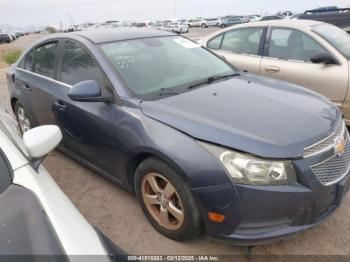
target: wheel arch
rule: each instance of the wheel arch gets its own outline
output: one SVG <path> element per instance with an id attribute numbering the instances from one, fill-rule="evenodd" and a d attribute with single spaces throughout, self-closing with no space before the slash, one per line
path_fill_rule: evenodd
<path id="1" fill-rule="evenodd" d="M 189 178 L 176 162 L 171 159 L 171 158 L 159 151 L 151 148 L 142 148 L 140 149 L 139 149 L 130 156 L 127 162 L 127 176 L 133 192 L 135 193 L 134 186 L 134 180 L 135 172 L 137 168 L 142 162 L 148 158 L 155 157 L 169 165 L 184 181 L 189 187 L 191 187 L 191 183 Z"/>

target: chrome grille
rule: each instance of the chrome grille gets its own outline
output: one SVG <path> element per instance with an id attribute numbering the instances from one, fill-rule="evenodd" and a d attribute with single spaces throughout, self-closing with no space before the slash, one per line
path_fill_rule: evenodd
<path id="1" fill-rule="evenodd" d="M 348 138 L 346 144 L 344 153 L 341 155 L 337 154 L 326 160 L 311 167 L 311 169 L 317 178 L 320 182 L 322 184 L 326 186 L 336 183 L 346 176 L 350 170 L 350 143 Z"/>
<path id="2" fill-rule="evenodd" d="M 340 136 L 345 135 L 346 135 L 346 127 L 343 121 L 337 126 L 337 127 L 334 133 L 324 139 L 313 145 L 309 146 L 304 149 L 304 157 L 309 157 L 326 151 L 330 149 L 335 146 L 336 143 Z"/>

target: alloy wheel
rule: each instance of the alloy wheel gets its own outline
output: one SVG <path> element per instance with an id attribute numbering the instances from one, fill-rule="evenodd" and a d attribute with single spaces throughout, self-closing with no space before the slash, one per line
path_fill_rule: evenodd
<path id="1" fill-rule="evenodd" d="M 180 229 L 183 225 L 185 216 L 183 207 L 182 202 L 174 186 L 163 176 L 159 174 L 155 173 L 149 173 L 143 176 L 141 185 L 142 197 L 145 205 L 148 211 L 153 218 L 158 224 L 167 229 L 172 231 Z"/>
<path id="2" fill-rule="evenodd" d="M 30 129 L 31 127 L 30 119 L 28 117 L 26 112 L 24 108 L 20 106 L 17 110 L 17 117 L 20 129 L 22 133 L 24 133 Z"/>

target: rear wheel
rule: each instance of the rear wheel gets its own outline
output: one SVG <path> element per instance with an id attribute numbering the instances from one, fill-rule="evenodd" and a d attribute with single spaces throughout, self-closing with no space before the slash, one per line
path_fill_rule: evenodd
<path id="1" fill-rule="evenodd" d="M 135 189 L 138 200 L 147 218 L 156 230 L 167 237 L 175 240 L 182 241 L 195 237 L 201 232 L 201 221 L 200 214 L 187 185 L 173 169 L 166 163 L 156 158 L 151 158 L 145 159 L 136 170 L 135 179 Z"/>
<path id="2" fill-rule="evenodd" d="M 208 26 L 204 23 L 202 23 L 201 26 L 202 28 L 206 28 Z"/>
<path id="3" fill-rule="evenodd" d="M 16 116 L 19 126 L 20 130 L 22 134 L 24 133 L 33 127 L 32 122 L 25 108 L 18 102 L 16 102 L 15 107 L 15 112 Z"/>

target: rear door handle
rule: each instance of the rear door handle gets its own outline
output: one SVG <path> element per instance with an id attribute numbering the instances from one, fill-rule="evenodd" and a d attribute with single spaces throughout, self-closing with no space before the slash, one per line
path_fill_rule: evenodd
<path id="1" fill-rule="evenodd" d="M 280 68 L 275 66 L 266 66 L 264 69 L 265 72 L 272 73 L 278 73 L 280 70 Z"/>
<path id="2" fill-rule="evenodd" d="M 55 108 L 56 108 L 61 111 L 64 111 L 66 109 L 66 105 L 63 101 L 59 100 L 55 101 L 54 104 Z"/>

